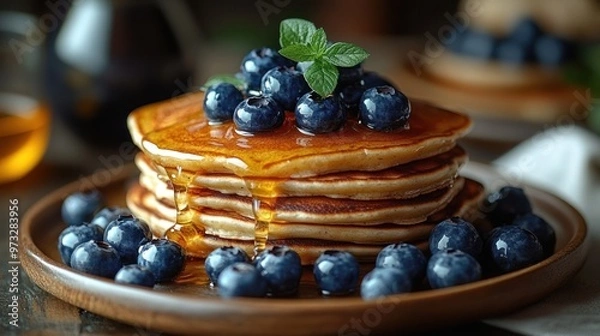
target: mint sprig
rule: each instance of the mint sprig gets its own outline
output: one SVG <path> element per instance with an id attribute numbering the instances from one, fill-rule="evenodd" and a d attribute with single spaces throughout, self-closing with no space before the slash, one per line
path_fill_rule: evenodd
<path id="1" fill-rule="evenodd" d="M 279 40 L 281 48 L 278 52 L 285 57 L 297 62 L 313 62 L 304 72 L 304 77 L 311 89 L 323 97 L 329 96 L 335 89 L 339 75 L 337 67 L 352 67 L 364 61 L 369 55 L 365 50 L 351 43 L 338 42 L 328 45 L 327 37 L 325 31 L 321 28 L 317 29 L 313 23 L 302 19 L 286 19 L 281 22 L 280 27 L 280 36 Z"/>

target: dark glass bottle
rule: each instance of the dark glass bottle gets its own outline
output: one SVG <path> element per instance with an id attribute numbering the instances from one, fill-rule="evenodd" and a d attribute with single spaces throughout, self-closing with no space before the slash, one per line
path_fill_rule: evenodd
<path id="1" fill-rule="evenodd" d="M 73 131 L 89 143 L 99 146 L 116 146 L 130 139 L 126 126 L 126 117 L 134 109 L 145 104 L 170 98 L 187 91 L 184 86 L 192 81 L 200 38 L 190 12 L 181 0 L 75 0 L 59 29 L 47 36 L 47 52 L 45 74 L 50 103 L 55 114 L 62 118 Z"/>

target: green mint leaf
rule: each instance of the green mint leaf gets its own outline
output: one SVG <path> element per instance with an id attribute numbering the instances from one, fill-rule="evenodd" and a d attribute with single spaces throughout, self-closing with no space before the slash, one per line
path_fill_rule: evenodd
<path id="1" fill-rule="evenodd" d="M 233 85 L 240 90 L 245 90 L 246 84 L 244 80 L 230 75 L 216 75 L 211 77 L 210 77 L 200 89 L 206 91 L 210 86 L 221 83 L 229 83 Z"/>
<path id="2" fill-rule="evenodd" d="M 309 46 L 301 44 L 293 44 L 283 48 L 278 51 L 283 56 L 287 58 L 297 62 L 310 61 L 315 60 L 316 56 L 315 52 Z"/>
<path id="3" fill-rule="evenodd" d="M 364 61 L 369 55 L 364 49 L 350 43 L 336 42 L 327 48 L 323 54 L 323 59 L 328 62 L 336 66 L 347 67 L 354 66 Z"/>
<path id="4" fill-rule="evenodd" d="M 317 56 L 318 57 L 319 57 L 326 51 L 327 47 L 327 37 L 325 31 L 322 29 L 324 28 L 320 28 L 314 32 L 311 37 L 309 43 L 310 46 Z"/>
<path id="5" fill-rule="evenodd" d="M 308 44 L 310 38 L 317 29 L 313 23 L 309 21 L 301 19 L 286 19 L 281 22 L 280 27 L 280 32 L 279 43 L 282 48 L 295 44 Z"/>
<path id="6" fill-rule="evenodd" d="M 334 90 L 337 84 L 339 74 L 337 68 L 333 65 L 329 63 L 318 60 L 308 67 L 304 73 L 304 77 L 311 89 L 323 97 L 329 96 Z"/>

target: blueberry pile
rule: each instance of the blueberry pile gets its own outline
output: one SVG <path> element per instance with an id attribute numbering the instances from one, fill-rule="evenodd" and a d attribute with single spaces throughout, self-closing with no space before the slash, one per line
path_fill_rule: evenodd
<path id="1" fill-rule="evenodd" d="M 541 27 L 531 18 L 524 18 L 518 22 L 505 37 L 496 37 L 485 31 L 464 27 L 454 39 L 448 41 L 447 45 L 453 52 L 483 59 L 494 59 L 508 64 L 521 65 L 529 63 L 539 64 L 548 67 L 557 67 L 572 59 L 573 45 L 568 41 L 543 31 Z"/>
<path id="2" fill-rule="evenodd" d="M 233 121 L 237 130 L 243 133 L 258 133 L 276 129 L 283 124 L 286 114 L 294 114 L 297 128 L 305 133 L 316 134 L 338 131 L 349 118 L 357 119 L 367 127 L 377 131 L 391 131 L 405 126 L 411 114 L 411 107 L 408 98 L 388 81 L 375 73 L 363 71 L 362 64 L 351 67 L 338 67 L 339 75 L 335 91 L 331 95 L 323 97 L 311 90 L 303 75 L 307 62 L 294 62 L 280 55 L 276 50 L 265 47 L 253 50 L 242 59 L 241 72 L 237 77 L 243 80 L 245 89 L 241 90 L 231 83 L 223 82 L 211 85 L 206 89 L 203 104 L 204 112 L 208 120 L 214 123 L 221 123 L 229 120 Z"/>
<path id="3" fill-rule="evenodd" d="M 97 191 L 77 192 L 70 195 L 65 199 L 62 205 L 62 217 L 67 226 L 60 234 L 58 240 L 58 248 L 61 259 L 66 264 L 79 271 L 98 276 L 113 279 L 117 282 L 121 283 L 152 287 L 157 283 L 171 281 L 182 271 L 185 260 L 185 251 L 176 243 L 163 239 L 152 239 L 152 235 L 148 224 L 132 215 L 128 209 L 119 207 L 103 207 L 102 195 Z"/>
<path id="4" fill-rule="evenodd" d="M 205 260 L 205 270 L 213 286 L 217 286 L 220 296 L 225 297 L 263 297 L 267 295 L 272 296 L 289 296 L 297 293 L 302 273 L 302 267 L 299 255 L 287 246 L 273 246 L 263 251 L 251 261 L 248 255 L 241 249 L 237 247 L 226 246 L 213 250 Z"/>

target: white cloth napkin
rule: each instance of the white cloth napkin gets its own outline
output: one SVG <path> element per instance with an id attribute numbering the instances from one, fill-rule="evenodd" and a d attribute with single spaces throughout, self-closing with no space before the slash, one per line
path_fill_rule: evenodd
<path id="1" fill-rule="evenodd" d="M 588 131 L 576 126 L 566 126 L 547 130 L 522 143 L 493 163 L 502 173 L 507 173 L 518 181 L 543 188 L 564 199 L 580 210 L 587 222 L 591 236 L 591 246 L 586 263 L 574 279 L 542 301 L 513 314 L 485 321 L 490 324 L 516 332 L 528 335 L 600 335 L 600 138 Z"/>

